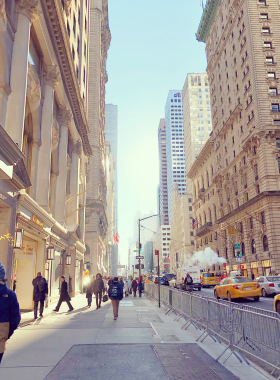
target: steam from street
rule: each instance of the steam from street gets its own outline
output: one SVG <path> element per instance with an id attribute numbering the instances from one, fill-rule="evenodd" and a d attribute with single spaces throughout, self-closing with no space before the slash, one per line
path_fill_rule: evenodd
<path id="1" fill-rule="evenodd" d="M 199 251 L 195 252 L 193 256 L 191 257 L 191 261 L 192 265 L 198 265 L 206 269 L 215 264 L 221 264 L 226 263 L 225 259 L 221 257 L 218 257 L 217 253 L 213 251 L 210 247 L 206 247 L 205 251 Z"/>

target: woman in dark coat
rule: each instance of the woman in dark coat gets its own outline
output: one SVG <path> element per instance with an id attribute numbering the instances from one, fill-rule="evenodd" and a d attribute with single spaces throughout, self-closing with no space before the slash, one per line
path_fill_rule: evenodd
<path id="1" fill-rule="evenodd" d="M 143 290 L 143 285 L 141 281 L 139 281 L 138 286 L 139 296 L 140 298 Z"/>
<path id="2" fill-rule="evenodd" d="M 134 293 L 134 297 L 136 297 L 137 285 L 137 281 L 134 279 L 132 282 L 132 286 L 131 284 Z"/>
<path id="3" fill-rule="evenodd" d="M 65 279 L 65 276 L 61 276 L 61 281 L 62 281 L 60 293 L 60 297 L 57 305 L 54 311 L 58 312 L 60 307 L 62 303 L 62 302 L 66 302 L 69 308 L 69 311 L 75 310 L 70 302 L 71 299 L 68 293 L 67 287 L 67 283 Z"/>
<path id="4" fill-rule="evenodd" d="M 90 277 L 89 276 L 87 284 L 85 285 L 86 293 L 86 297 L 88 301 L 88 307 L 91 307 L 92 302 L 93 288 L 93 279 Z"/>
<path id="5" fill-rule="evenodd" d="M 98 310 L 101 306 L 102 293 L 104 294 L 105 291 L 104 284 L 102 277 L 100 273 L 99 272 L 96 276 L 96 279 L 93 284 L 93 292 L 95 293 L 96 301 L 96 306 Z"/>

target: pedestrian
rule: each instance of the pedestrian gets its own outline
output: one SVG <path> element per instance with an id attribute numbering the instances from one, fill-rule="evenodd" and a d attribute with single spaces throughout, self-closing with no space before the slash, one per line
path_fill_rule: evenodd
<path id="1" fill-rule="evenodd" d="M 132 282 L 132 287 L 134 295 L 135 298 L 136 296 L 137 286 L 137 282 L 134 278 Z"/>
<path id="2" fill-rule="evenodd" d="M 56 312 L 58 312 L 62 303 L 62 302 L 66 302 L 69 308 L 68 312 L 69 311 L 75 310 L 74 309 L 70 301 L 71 299 L 68 292 L 68 285 L 65 279 L 65 276 L 61 276 L 60 278 L 62 282 L 61 287 L 60 293 L 60 297 L 57 305 L 55 309 L 53 310 Z"/>
<path id="3" fill-rule="evenodd" d="M 122 289 L 124 289 L 124 284 L 123 277 L 120 277 L 120 284 L 122 285 Z"/>
<path id="4" fill-rule="evenodd" d="M 118 277 L 115 277 L 109 287 L 108 294 L 112 304 L 113 310 L 114 320 L 116 320 L 118 316 L 119 304 L 120 300 L 122 300 L 123 296 L 123 289 L 121 283 L 118 282 Z"/>
<path id="5" fill-rule="evenodd" d="M 140 298 L 143 290 L 143 285 L 141 281 L 139 281 L 138 286 L 139 296 Z"/>
<path id="6" fill-rule="evenodd" d="M 37 277 L 33 279 L 32 283 L 33 287 L 33 291 L 34 311 L 34 317 L 35 321 L 37 319 L 38 307 L 39 301 L 40 303 L 39 317 L 43 317 L 44 303 L 45 299 L 48 294 L 48 285 L 46 279 L 43 277 L 41 272 L 37 272 Z"/>
<path id="7" fill-rule="evenodd" d="M 128 280 L 126 280 L 124 284 L 125 297 L 127 297 L 129 295 L 129 291 Z"/>
<path id="8" fill-rule="evenodd" d="M 251 279 L 254 280 L 255 278 L 255 276 L 253 272 L 251 275 Z"/>
<path id="9" fill-rule="evenodd" d="M 113 281 L 113 276 L 109 276 L 108 282 L 108 286 L 110 286 L 110 285 Z"/>
<path id="10" fill-rule="evenodd" d="M 93 288 L 93 279 L 90 277 L 88 277 L 88 280 L 85 286 L 86 296 L 88 303 L 88 307 L 91 307 L 92 302 Z"/>
<path id="11" fill-rule="evenodd" d="M 131 282 L 129 278 L 127 278 L 128 286 L 129 290 L 129 294 L 132 294 L 131 287 Z"/>
<path id="12" fill-rule="evenodd" d="M 20 313 L 19 306 L 16 295 L 13 291 L 7 288 L 5 276 L 6 274 L 4 265 L 0 261 L 0 364 L 4 354 L 6 341 L 11 337 L 13 333 L 17 328 L 20 322 Z"/>
<path id="13" fill-rule="evenodd" d="M 193 282 L 193 280 L 191 276 L 189 274 L 188 272 L 185 278 L 184 283 L 186 290 L 189 290 L 189 287 L 192 286 Z"/>
<path id="14" fill-rule="evenodd" d="M 104 288 L 104 292 L 107 292 L 107 281 L 106 277 L 103 277 Z"/>
<path id="15" fill-rule="evenodd" d="M 101 307 L 102 293 L 104 294 L 104 283 L 102 279 L 102 277 L 100 273 L 99 272 L 96 276 L 96 280 L 94 282 L 93 287 L 93 291 L 95 295 L 96 299 L 96 309 L 98 309 Z"/>

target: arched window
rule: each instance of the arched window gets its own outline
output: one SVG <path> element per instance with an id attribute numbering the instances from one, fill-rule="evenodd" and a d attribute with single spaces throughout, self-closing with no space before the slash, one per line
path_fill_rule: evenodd
<path id="1" fill-rule="evenodd" d="M 265 251 L 269 251 L 268 239 L 266 235 L 263 237 L 263 250 Z"/>
<path id="2" fill-rule="evenodd" d="M 241 245 L 241 250 L 242 256 L 245 256 L 245 245 L 243 241 Z"/>
<path id="3" fill-rule="evenodd" d="M 255 254 L 256 252 L 256 245 L 254 239 L 252 239 L 251 244 L 251 250 L 252 254 Z"/>
<path id="4" fill-rule="evenodd" d="M 226 259 L 228 259 L 228 248 L 226 248 Z"/>
<path id="5" fill-rule="evenodd" d="M 209 209 L 209 222 L 212 222 L 212 218 L 211 209 Z"/>
<path id="6" fill-rule="evenodd" d="M 208 170 L 206 173 L 207 187 L 211 186 L 210 185 L 209 178 Z"/>
<path id="7" fill-rule="evenodd" d="M 219 250 L 217 250 L 217 252 L 218 258 L 220 255 L 219 254 Z"/>
<path id="8" fill-rule="evenodd" d="M 202 226 L 202 222 L 201 215 L 199 217 L 199 227 Z"/>
<path id="9" fill-rule="evenodd" d="M 201 177 L 202 184 L 202 188 L 204 188 L 204 179 L 205 178 Z"/>
<path id="10" fill-rule="evenodd" d="M 214 204 L 214 219 L 216 222 L 217 218 L 216 207 Z"/>
<path id="11" fill-rule="evenodd" d="M 235 247 L 233 243 L 233 249 L 232 247 L 233 251 L 233 257 L 235 257 Z"/>
<path id="12" fill-rule="evenodd" d="M 204 224 L 208 223 L 207 222 L 206 213 L 205 212 L 203 213 L 204 217 Z"/>
<path id="13" fill-rule="evenodd" d="M 211 164 L 211 172 L 212 178 L 214 174 L 213 170 L 213 166 Z"/>

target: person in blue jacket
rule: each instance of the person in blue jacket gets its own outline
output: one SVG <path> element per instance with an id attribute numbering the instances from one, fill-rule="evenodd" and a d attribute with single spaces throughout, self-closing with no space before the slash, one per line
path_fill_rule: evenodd
<path id="1" fill-rule="evenodd" d="M 123 295 L 123 288 L 122 284 L 118 282 L 118 277 L 115 277 L 112 282 L 109 286 L 108 295 L 111 300 L 113 308 L 114 320 L 116 320 L 118 316 L 119 303 L 121 299 L 122 301 Z"/>
<path id="2" fill-rule="evenodd" d="M 20 322 L 20 313 L 19 306 L 16 295 L 13 291 L 7 288 L 5 276 L 6 274 L 4 265 L 0 261 L 0 364 L 3 357 L 6 342 L 12 335 L 17 328 Z"/>

